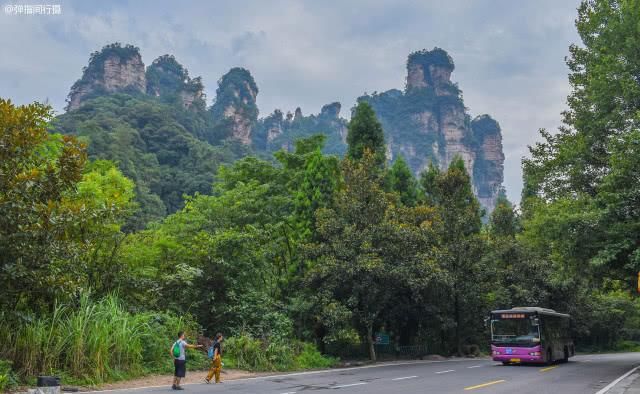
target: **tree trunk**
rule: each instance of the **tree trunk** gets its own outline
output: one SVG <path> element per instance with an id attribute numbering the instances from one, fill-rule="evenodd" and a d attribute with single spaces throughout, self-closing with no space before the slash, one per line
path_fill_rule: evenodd
<path id="1" fill-rule="evenodd" d="M 461 318 L 460 313 L 459 297 L 457 291 L 455 291 L 454 298 L 454 303 L 456 327 L 455 332 L 456 351 L 458 356 L 462 356 L 462 347 L 460 331 Z"/>
<path id="2" fill-rule="evenodd" d="M 370 360 L 372 361 L 376 361 L 376 356 L 373 337 L 372 324 L 368 324 L 367 327 L 367 337 L 369 348 L 369 352 Z"/>

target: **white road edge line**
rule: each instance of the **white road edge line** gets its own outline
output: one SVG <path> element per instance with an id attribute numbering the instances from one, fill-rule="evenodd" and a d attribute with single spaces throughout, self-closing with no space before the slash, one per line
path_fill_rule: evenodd
<path id="1" fill-rule="evenodd" d="M 480 365 L 477 365 L 473 366 L 467 367 L 468 369 L 482 367 Z"/>
<path id="2" fill-rule="evenodd" d="M 448 370 L 444 371 L 434 372 L 437 374 L 442 374 L 451 372 L 455 372 L 455 370 Z"/>
<path id="3" fill-rule="evenodd" d="M 344 371 L 392 366 L 429 364 L 453 362 L 467 362 L 478 361 L 476 360 L 455 359 L 453 360 L 430 360 L 394 363 L 384 363 L 355 367 L 348 367 L 311 371 L 274 375 L 269 375 L 228 380 L 226 383 L 230 384 L 234 382 L 239 382 L 255 380 L 260 380 L 274 378 L 306 375 L 319 374 Z M 124 391 L 127 392 L 135 390 L 140 390 L 154 388 L 169 387 L 170 383 L 162 385 L 147 386 L 141 387 L 100 390 L 88 391 L 84 392 L 85 394 L 92 393 L 100 393 Z M 189 385 L 203 385 L 204 383 L 195 382 L 191 383 L 185 383 L 184 386 Z"/>
<path id="4" fill-rule="evenodd" d="M 408 379 L 416 378 L 419 376 L 409 376 L 405 377 L 401 377 L 390 379 L 393 381 L 405 380 Z"/>
<path id="5" fill-rule="evenodd" d="M 347 384 L 330 387 L 333 389 L 336 389 L 349 387 L 363 385 L 367 384 L 367 382 L 361 382 L 357 383 Z"/>
<path id="6" fill-rule="evenodd" d="M 625 378 L 640 368 L 640 365 L 633 368 L 612 382 L 596 393 L 594 394 L 604 394 L 608 392 L 610 390 L 617 384 Z"/>
<path id="7" fill-rule="evenodd" d="M 280 393 L 283 394 L 296 394 L 296 392 L 286 392 L 284 393 Z"/>

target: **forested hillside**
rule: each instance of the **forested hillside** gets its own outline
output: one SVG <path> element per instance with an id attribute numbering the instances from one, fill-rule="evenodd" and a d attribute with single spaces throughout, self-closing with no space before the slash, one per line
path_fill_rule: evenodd
<path id="1" fill-rule="evenodd" d="M 113 45 L 93 55 L 84 75 L 71 92 L 68 113 L 54 118 L 50 107 L 37 103 L 21 106 L 0 98 L 0 324 L 0 388 L 44 374 L 60 374 L 72 382 L 97 383 L 171 369 L 166 352 L 177 329 L 186 329 L 191 339 L 221 331 L 228 337 L 224 344 L 227 366 L 268 371 L 328 367 L 338 358 L 382 358 L 390 349 L 373 344 L 373 333 L 388 333 L 393 346 L 421 346 L 440 355 L 475 355 L 489 350 L 484 320 L 489 310 L 526 305 L 550 308 L 573 314 L 576 345 L 583 350 L 636 349 L 640 340 L 640 302 L 634 290 L 640 265 L 640 158 L 638 56 L 640 13 L 634 2 L 594 0 L 582 3 L 576 24 L 583 45 L 571 47 L 568 60 L 572 90 L 562 128 L 556 133 L 544 131 L 523 165 L 525 188 L 520 208 L 500 196 L 485 222 L 475 175 L 470 171 L 468 154 L 453 155 L 449 163 L 432 161 L 416 177 L 411 156 L 388 162 L 390 118 L 398 112 L 381 113 L 380 99 L 401 103 L 413 94 L 437 97 L 438 87 L 456 94 L 433 100 L 431 110 L 439 113 L 450 99 L 458 112 L 460 99 L 441 71 L 425 78 L 432 52 L 418 52 L 423 78 L 410 78 L 407 85 L 429 83 L 438 74 L 447 84 L 369 96 L 355 104 L 349 122 L 339 118 L 340 105 L 329 104 L 317 115 L 275 113 L 261 120 L 254 102 L 259 88 L 247 70 L 235 68 L 219 80 L 215 103 L 207 108 L 199 78 L 194 78 L 170 56 L 158 58 L 145 71 L 136 48 Z M 451 135 L 495 140 L 498 123 L 485 115 L 471 120 L 464 111 L 458 114 L 469 123 L 444 122 Z M 329 135 L 308 135 L 323 127 L 336 127 Z M 196 354 L 192 365 L 200 365 L 204 357 Z M 410 75 L 419 75 L 418 69 L 410 64 Z M 436 61 L 449 60 L 438 50 Z M 460 140 L 444 142 L 460 148 Z"/>

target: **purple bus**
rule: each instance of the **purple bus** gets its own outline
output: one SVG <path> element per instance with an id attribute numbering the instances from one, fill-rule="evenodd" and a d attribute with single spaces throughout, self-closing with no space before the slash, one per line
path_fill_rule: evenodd
<path id="1" fill-rule="evenodd" d="M 502 362 L 503 364 L 532 363 L 551 363 L 555 361 L 561 361 L 566 362 L 575 352 L 570 330 L 570 315 L 562 314 L 549 309 L 534 307 L 519 307 L 514 309 L 492 311 L 490 315 L 491 341 L 491 349 L 493 360 Z"/>

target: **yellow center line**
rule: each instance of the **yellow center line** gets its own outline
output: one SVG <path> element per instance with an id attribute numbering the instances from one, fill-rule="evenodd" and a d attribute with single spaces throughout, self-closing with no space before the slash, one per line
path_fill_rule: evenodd
<path id="1" fill-rule="evenodd" d="M 497 381 L 493 381 L 477 385 L 464 388 L 465 392 L 467 390 L 471 390 L 485 387 L 496 384 L 505 382 L 505 380 L 495 380 Z"/>
<path id="2" fill-rule="evenodd" d="M 557 368 L 557 366 L 552 366 L 550 367 L 545 368 L 541 369 L 540 368 L 540 372 L 544 372 Z"/>

